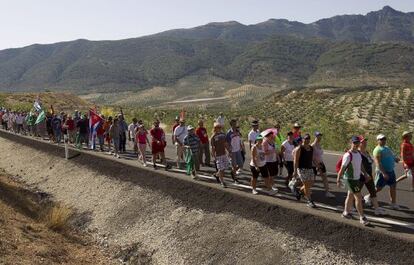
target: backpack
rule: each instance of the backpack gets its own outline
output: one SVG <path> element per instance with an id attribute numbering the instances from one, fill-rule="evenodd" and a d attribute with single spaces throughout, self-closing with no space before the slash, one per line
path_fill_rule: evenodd
<path id="1" fill-rule="evenodd" d="M 339 159 L 336 164 L 336 173 L 340 173 L 339 172 L 342 166 L 343 156 L 345 155 L 342 155 Z M 349 166 L 352 162 L 352 157 L 353 159 L 352 152 L 350 151 L 346 152 L 350 154 L 350 163 L 346 166 L 345 171 L 346 171 Z"/>

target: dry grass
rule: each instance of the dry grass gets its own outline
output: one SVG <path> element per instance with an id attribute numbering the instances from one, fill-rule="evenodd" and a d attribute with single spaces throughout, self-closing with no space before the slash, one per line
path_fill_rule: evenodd
<path id="1" fill-rule="evenodd" d="M 69 228 L 69 221 L 73 214 L 74 213 L 72 209 L 62 204 L 57 204 L 50 207 L 49 207 L 45 214 L 43 218 L 43 221 L 48 228 L 53 230 L 56 231 L 63 231 Z"/>

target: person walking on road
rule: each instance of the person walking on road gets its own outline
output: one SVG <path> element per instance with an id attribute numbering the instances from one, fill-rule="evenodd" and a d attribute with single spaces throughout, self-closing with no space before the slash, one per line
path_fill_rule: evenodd
<path id="1" fill-rule="evenodd" d="M 156 160 L 159 155 L 161 159 L 161 163 L 165 165 L 166 166 L 166 170 L 170 168 L 166 161 L 165 155 L 166 139 L 165 134 L 162 128 L 160 128 L 160 122 L 158 119 L 153 122 L 153 127 L 150 131 L 151 138 L 152 160 L 154 169 L 158 168 L 157 167 L 156 164 Z"/>
<path id="2" fill-rule="evenodd" d="M 273 132 L 265 131 L 260 134 L 264 137 L 263 143 L 263 147 L 265 155 L 266 165 L 267 169 L 269 173 L 269 180 L 270 184 L 272 187 L 272 189 L 275 193 L 278 192 L 278 189 L 274 183 L 274 178 L 277 177 L 278 173 L 279 166 L 278 157 L 279 159 L 278 151 L 276 145 L 274 141 L 274 136 Z"/>
<path id="3" fill-rule="evenodd" d="M 230 122 L 231 127 L 228 131 L 226 135 L 226 140 L 231 151 L 231 155 L 232 173 L 231 173 L 233 180 L 235 183 L 239 183 L 236 177 L 236 174 L 238 170 L 243 168 L 243 164 L 244 164 L 242 153 L 244 149 L 244 147 L 242 144 L 240 131 L 237 128 L 237 120 L 233 118 Z"/>
<path id="4" fill-rule="evenodd" d="M 119 152 L 121 153 L 125 153 L 126 151 L 126 135 L 128 130 L 128 126 L 126 122 L 123 114 L 122 113 L 118 115 L 118 124 L 120 136 L 119 139 Z"/>
<path id="5" fill-rule="evenodd" d="M 264 149 L 262 144 L 263 142 L 263 138 L 260 134 L 256 136 L 255 144 L 251 147 L 251 155 L 250 168 L 252 175 L 251 182 L 252 190 L 252 194 L 256 195 L 258 193 L 256 189 L 257 187 L 257 180 L 260 173 L 265 182 L 266 187 L 271 194 L 275 193 L 272 187 L 269 177 L 269 172 L 266 166 L 266 161 Z"/>
<path id="6" fill-rule="evenodd" d="M 311 195 L 311 189 L 313 185 L 314 181 L 313 162 L 313 148 L 310 144 L 311 138 L 309 134 L 305 134 L 303 138 L 303 144 L 298 147 L 295 151 L 294 160 L 294 175 L 295 179 L 298 176 L 302 182 L 303 185 L 300 189 L 301 193 L 303 193 L 307 201 L 308 207 L 315 208 L 316 206 L 313 201 Z"/>
<path id="7" fill-rule="evenodd" d="M 400 208 L 396 202 L 397 197 L 396 190 L 396 177 L 394 169 L 395 167 L 395 163 L 399 161 L 399 160 L 388 146 L 386 146 L 386 136 L 383 134 L 379 134 L 377 137 L 378 144 L 375 148 L 373 152 L 373 156 L 375 161 L 376 167 L 376 173 L 375 182 L 377 193 L 381 191 L 387 184 L 390 188 L 389 193 L 391 201 L 391 208 L 395 210 L 400 210 Z"/>
<path id="8" fill-rule="evenodd" d="M 175 129 L 179 126 L 180 122 L 179 124 L 180 118 L 177 116 L 176 115 L 174 122 L 172 126 L 172 144 L 175 145 L 175 140 L 174 135 Z"/>
<path id="9" fill-rule="evenodd" d="M 184 139 L 187 135 L 188 132 L 185 124 L 185 120 L 184 119 L 180 119 L 179 124 L 180 125 L 176 127 L 174 131 L 174 142 L 176 147 L 176 151 L 177 159 L 176 157 L 177 168 L 181 169 L 182 167 L 183 158 L 184 152 Z"/>
<path id="10" fill-rule="evenodd" d="M 229 168 L 229 160 L 228 156 L 230 156 L 231 152 L 230 146 L 226 139 L 226 135 L 222 131 L 222 127 L 220 123 L 216 122 L 214 125 L 213 134 L 210 140 L 211 146 L 212 155 L 216 163 L 217 171 L 216 175 L 218 177 L 223 188 L 226 188 L 226 185 L 224 181 L 224 176 L 225 170 Z"/>
<path id="11" fill-rule="evenodd" d="M 187 174 L 191 174 L 195 180 L 196 176 L 196 172 L 200 170 L 199 152 L 200 148 L 200 138 L 196 135 L 194 126 L 189 125 L 187 128 L 188 133 L 185 137 L 183 142 L 186 149 L 185 152 L 185 158 L 187 170 Z"/>
<path id="12" fill-rule="evenodd" d="M 104 122 L 103 127 L 105 138 L 106 143 L 107 141 L 108 150 L 108 154 L 111 154 L 111 144 L 112 140 L 109 133 L 109 130 L 113 122 L 113 120 L 112 116 L 109 116 L 107 120 Z"/>
<path id="13" fill-rule="evenodd" d="M 109 131 L 109 135 L 113 142 L 114 146 L 114 155 L 116 158 L 120 158 L 119 151 L 121 136 L 120 130 L 120 126 L 119 124 L 120 122 L 118 118 L 115 118 L 113 121 L 112 125 L 110 127 Z"/>
<path id="14" fill-rule="evenodd" d="M 138 145 L 139 153 L 138 160 L 141 160 L 143 164 L 146 168 L 147 164 L 146 159 L 146 150 L 147 144 L 150 145 L 148 138 L 148 133 L 143 124 L 139 124 L 135 133 L 135 141 Z"/>
<path id="15" fill-rule="evenodd" d="M 288 186 L 288 184 L 292 179 L 294 171 L 294 165 L 293 152 L 295 147 L 294 144 L 293 132 L 288 132 L 287 137 L 287 139 L 282 143 L 281 148 L 281 155 L 283 163 L 287 170 L 288 175 L 287 176 L 285 180 L 285 185 Z"/>
<path id="16" fill-rule="evenodd" d="M 211 158 L 210 151 L 210 147 L 208 135 L 207 130 L 204 126 L 204 124 L 203 120 L 199 120 L 198 122 L 198 126 L 195 131 L 196 134 L 200 140 L 199 161 L 201 165 L 209 167 L 210 165 L 210 156 Z M 204 163 L 203 160 L 203 155 L 204 157 Z"/>
<path id="17" fill-rule="evenodd" d="M 343 213 L 342 214 L 342 218 L 352 219 L 351 210 L 355 202 L 356 209 L 360 217 L 360 223 L 367 226 L 369 222 L 365 216 L 363 210 L 361 191 L 361 183 L 360 179 L 362 174 L 364 175 L 366 180 L 371 177 L 366 173 L 364 168 L 362 165 L 362 158 L 361 154 L 358 149 L 360 145 L 360 138 L 357 136 L 353 136 L 351 140 L 352 140 L 351 149 L 343 155 L 342 160 L 341 167 L 338 173 L 337 178 L 337 184 L 339 188 L 341 182 L 341 178 L 343 177 L 348 191 Z"/>
<path id="18" fill-rule="evenodd" d="M 138 146 L 136 140 L 135 142 L 136 138 L 135 136 L 136 130 L 138 125 L 137 124 L 138 121 L 137 118 L 133 118 L 132 121 L 132 122 L 128 127 L 128 141 L 132 143 L 134 151 L 134 154 L 137 155 L 138 153 Z"/>
<path id="19" fill-rule="evenodd" d="M 323 156 L 324 152 L 321 145 L 322 135 L 322 133 L 317 131 L 316 133 L 315 131 L 315 139 L 313 143 L 311 145 L 313 148 L 313 154 L 314 168 L 313 166 L 314 174 L 315 176 L 320 175 L 322 179 L 324 185 L 325 193 L 325 197 L 330 198 L 335 198 L 335 195 L 330 192 L 329 189 L 329 184 L 328 180 L 326 167 L 323 160 Z"/>
<path id="20" fill-rule="evenodd" d="M 253 120 L 251 124 L 252 128 L 249 133 L 248 136 L 249 146 L 249 150 L 251 150 L 256 141 L 257 136 L 260 135 L 259 127 L 259 123 L 258 120 Z"/>
<path id="21" fill-rule="evenodd" d="M 384 209 L 379 207 L 374 180 L 373 172 L 372 167 L 374 161 L 367 150 L 367 140 L 364 136 L 359 136 L 360 141 L 361 143 L 359 147 L 359 151 L 361 155 L 362 159 L 362 165 L 365 171 L 369 177 L 367 180 L 364 175 L 365 174 L 361 174 L 361 189 L 365 185 L 369 193 L 363 197 L 364 201 L 367 206 L 373 206 L 375 215 L 385 215 Z"/>
<path id="22" fill-rule="evenodd" d="M 411 142 L 412 138 L 412 132 L 406 131 L 404 131 L 402 135 L 403 141 L 402 140 L 400 151 L 401 149 L 401 156 L 403 163 L 404 168 L 405 170 L 405 174 L 397 179 L 397 183 L 405 179 L 410 178 L 411 178 L 412 183 L 411 184 L 411 191 L 414 192 L 414 180 L 413 176 L 414 164 L 414 148 Z"/>
<path id="23" fill-rule="evenodd" d="M 89 126 L 89 122 L 85 115 L 82 115 L 80 120 L 77 122 L 76 126 L 78 130 L 76 140 L 76 144 L 78 149 L 81 149 L 83 143 L 87 143 L 88 142 Z"/>

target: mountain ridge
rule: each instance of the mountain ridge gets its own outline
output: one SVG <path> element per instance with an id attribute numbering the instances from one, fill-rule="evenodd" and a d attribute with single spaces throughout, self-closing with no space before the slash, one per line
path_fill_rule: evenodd
<path id="1" fill-rule="evenodd" d="M 337 16 L 307 24 L 280 19 L 272 19 L 253 25 L 244 25 L 235 21 L 223 22 L 216 22 L 190 29 L 178 29 L 147 36 L 122 40 L 91 41 L 83 39 L 44 45 L 35 44 L 22 48 L 0 50 L 0 91 L 74 90 L 83 92 L 94 91 L 111 91 L 138 90 L 158 86 L 170 86 L 182 78 L 201 72 L 227 80 L 247 84 L 281 86 L 334 86 L 409 85 L 413 84 L 414 44 L 414 13 L 404 13 L 387 6 L 378 11 L 371 12 L 366 15 L 353 15 Z"/>

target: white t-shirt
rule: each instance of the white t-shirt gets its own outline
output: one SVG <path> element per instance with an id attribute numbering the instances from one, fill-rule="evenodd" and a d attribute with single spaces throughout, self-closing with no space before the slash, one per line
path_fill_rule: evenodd
<path id="1" fill-rule="evenodd" d="M 293 144 L 289 143 L 288 139 L 287 141 L 286 139 L 282 144 L 282 145 L 285 149 L 284 156 L 285 161 L 293 161 L 293 151 L 295 147 Z"/>
<path id="2" fill-rule="evenodd" d="M 348 166 L 348 171 L 350 174 L 353 173 L 350 177 L 346 174 L 344 174 L 344 179 L 348 179 L 359 180 L 361 175 L 361 168 L 362 158 L 360 153 L 358 152 L 352 152 L 352 171 L 349 170 L 349 164 L 351 161 L 351 156 L 348 151 L 347 153 L 345 153 L 342 159 L 342 163 L 341 167 L 344 168 Z"/>
<path id="3" fill-rule="evenodd" d="M 260 135 L 260 131 L 258 130 L 259 131 L 254 131 L 253 129 L 249 132 L 248 137 L 248 139 L 251 144 L 253 145 L 255 142 L 257 136 Z"/>
<path id="4" fill-rule="evenodd" d="M 131 123 L 128 127 L 128 132 L 129 130 L 132 139 L 135 139 L 135 130 L 137 127 L 137 125 L 133 123 Z"/>
<path id="5" fill-rule="evenodd" d="M 188 134 L 187 129 L 187 127 L 185 126 L 177 126 L 174 132 L 174 136 L 176 136 L 179 142 L 182 144 L 184 143 L 184 139 L 187 135 Z"/>

